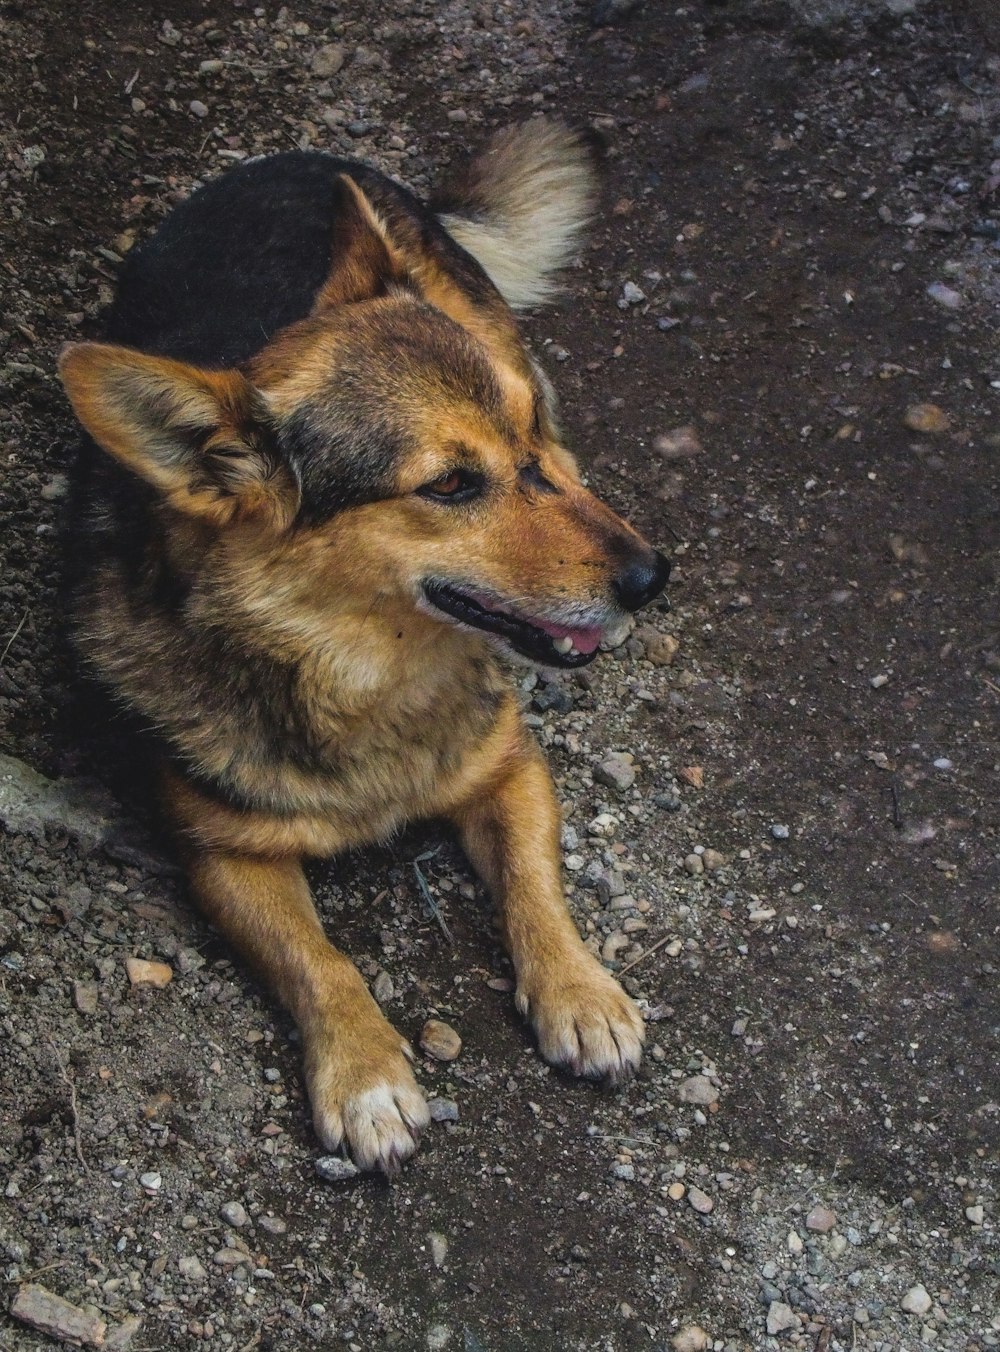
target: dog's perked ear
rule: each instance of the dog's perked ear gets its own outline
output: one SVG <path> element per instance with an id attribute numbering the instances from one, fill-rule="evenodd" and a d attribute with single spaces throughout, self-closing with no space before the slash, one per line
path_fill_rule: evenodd
<path id="1" fill-rule="evenodd" d="M 340 175 L 338 182 L 338 193 L 332 234 L 331 271 L 314 304 L 312 314 L 318 315 L 333 307 L 376 298 L 385 294 L 391 285 L 405 285 L 409 279 L 407 267 L 400 251 L 392 242 L 376 211 L 361 188 L 348 175 Z"/>
<path id="2" fill-rule="evenodd" d="M 299 502 L 295 477 L 276 451 L 264 397 L 238 370 L 209 371 L 170 359 L 148 355 L 128 348 L 98 343 L 69 344 L 60 355 L 59 373 L 79 421 L 101 447 L 159 490 L 175 509 L 222 525 L 255 516 L 280 527 L 291 522 Z"/>

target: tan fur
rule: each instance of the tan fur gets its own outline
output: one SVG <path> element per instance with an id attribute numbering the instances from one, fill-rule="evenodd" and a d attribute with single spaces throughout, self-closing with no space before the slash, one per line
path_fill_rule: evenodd
<path id="1" fill-rule="evenodd" d="M 418 251 L 416 232 L 387 224 L 355 184 L 353 222 L 341 229 L 333 267 L 311 316 L 278 335 L 244 371 L 212 372 L 102 344 L 77 345 L 63 357 L 62 376 L 80 419 L 102 448 L 159 492 L 140 581 L 109 554 L 79 599 L 78 643 L 99 675 L 164 737 L 163 797 L 197 897 L 209 917 L 268 981 L 300 1023 L 317 1134 L 329 1150 L 345 1143 L 361 1166 L 393 1171 L 414 1150 L 428 1110 L 410 1069 L 409 1047 L 384 1018 L 353 965 L 325 939 L 300 862 L 387 837 L 409 819 L 450 818 L 496 901 L 516 972 L 518 1006 L 531 1019 L 544 1057 L 576 1073 L 616 1082 L 634 1071 L 641 1053 L 643 1024 L 632 1002 L 582 944 L 563 902 L 559 857 L 559 812 L 549 774 L 521 721 L 494 645 L 483 633 L 458 626 L 422 601 L 424 579 L 444 577 L 507 599 L 516 613 L 544 617 L 612 615 L 611 583 L 623 555 L 649 549 L 626 524 L 582 487 L 572 456 L 557 443 L 544 392 L 507 311 L 490 301 L 478 306 L 436 256 Z M 304 488 L 274 449 L 274 438 L 307 414 L 318 442 L 360 425 L 402 427 L 404 448 L 375 499 L 301 521 Z M 482 503 L 466 511 L 428 501 L 421 488 L 449 474 L 458 456 L 490 484 Z M 360 369 L 365 383 L 332 423 L 342 383 Z M 153 584 L 164 576 L 183 591 L 182 604 L 160 605 Z M 444 355 L 440 368 L 425 360 L 435 343 Z"/>

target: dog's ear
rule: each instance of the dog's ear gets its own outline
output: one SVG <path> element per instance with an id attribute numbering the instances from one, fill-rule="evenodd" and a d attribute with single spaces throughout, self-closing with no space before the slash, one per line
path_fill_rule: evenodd
<path id="1" fill-rule="evenodd" d="M 176 510 L 221 524 L 254 516 L 281 527 L 290 521 L 297 507 L 298 492 L 294 477 L 277 453 L 263 396 L 236 370 L 207 371 L 175 360 L 143 354 L 128 348 L 98 343 L 69 344 L 60 355 L 59 372 L 78 419 L 99 445 L 157 488 Z"/>
<path id="2" fill-rule="evenodd" d="M 340 175 L 338 182 L 338 199 L 335 208 L 331 257 L 331 271 L 313 306 L 313 314 L 320 314 L 329 308 L 375 298 L 386 293 L 391 284 L 405 285 L 410 278 L 402 253 L 392 242 L 385 226 L 362 189 L 348 175 Z"/>

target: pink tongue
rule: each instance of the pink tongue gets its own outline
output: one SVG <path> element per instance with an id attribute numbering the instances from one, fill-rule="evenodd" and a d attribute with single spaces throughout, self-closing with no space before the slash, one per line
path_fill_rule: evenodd
<path id="1" fill-rule="evenodd" d="M 577 651 L 583 654 L 588 654 L 596 650 L 601 640 L 602 630 L 596 627 L 580 628 L 572 628 L 556 624 L 534 617 L 531 622 L 554 639 L 569 637 Z"/>

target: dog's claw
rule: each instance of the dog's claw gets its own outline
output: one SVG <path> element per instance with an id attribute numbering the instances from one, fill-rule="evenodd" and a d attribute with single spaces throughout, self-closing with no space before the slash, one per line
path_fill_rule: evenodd
<path id="1" fill-rule="evenodd" d="M 595 1080 L 612 1089 L 630 1080 L 640 1064 L 645 1029 L 639 1011 L 612 976 L 589 955 L 570 969 L 541 981 L 536 977 L 529 991 L 518 990 L 517 1007 L 528 1012 L 545 1060 L 578 1076 Z"/>

